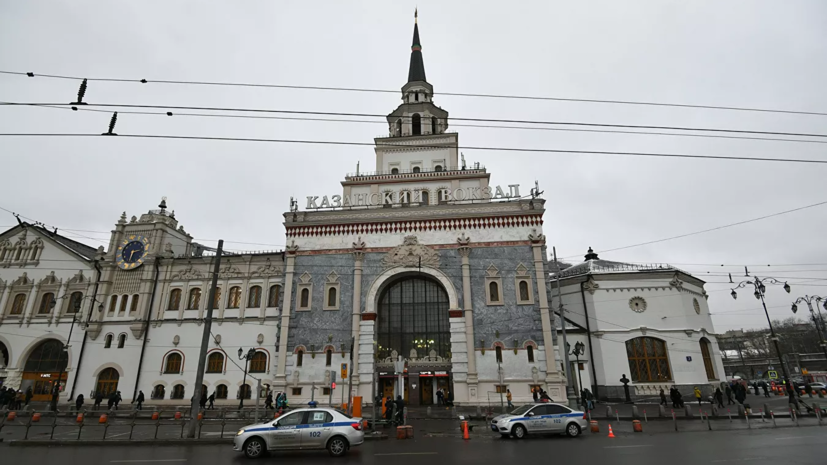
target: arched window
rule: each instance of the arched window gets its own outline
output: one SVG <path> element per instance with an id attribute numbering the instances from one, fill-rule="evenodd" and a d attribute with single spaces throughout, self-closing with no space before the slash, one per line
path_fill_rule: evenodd
<path id="1" fill-rule="evenodd" d="M 38 310 L 38 314 L 46 314 L 50 313 L 52 301 L 54 300 L 54 293 L 46 293 L 42 296 L 40 305 Z"/>
<path id="2" fill-rule="evenodd" d="M 124 348 L 127 335 L 124 333 L 123 333 L 119 335 L 118 340 L 118 348 Z"/>
<path id="3" fill-rule="evenodd" d="M 200 302 L 201 296 L 201 288 L 194 288 L 189 291 L 189 295 L 187 309 L 190 310 L 195 310 L 199 309 Z"/>
<path id="4" fill-rule="evenodd" d="M 415 113 L 416 114 L 413 114 L 411 119 L 412 129 L 412 135 L 420 135 L 421 133 L 421 117 L 419 114 Z"/>
<path id="5" fill-rule="evenodd" d="M 326 357 L 326 366 L 331 366 L 332 362 L 332 353 L 333 353 L 332 349 L 328 348 L 325 353 Z"/>
<path id="6" fill-rule="evenodd" d="M 181 384 L 176 384 L 173 388 L 171 399 L 183 399 L 185 394 L 185 389 L 183 385 Z"/>
<path id="7" fill-rule="evenodd" d="M 528 345 L 526 348 L 528 360 L 529 363 L 533 363 L 535 362 L 534 355 L 534 349 L 533 345 Z"/>
<path id="8" fill-rule="evenodd" d="M 110 367 L 102 370 L 98 376 L 95 394 L 101 394 L 105 398 L 117 390 L 119 378 L 119 374 L 117 370 Z"/>
<path id="9" fill-rule="evenodd" d="M 111 348 L 111 346 L 114 336 L 111 334 L 107 334 L 105 337 L 104 344 L 104 348 L 106 349 Z"/>
<path id="10" fill-rule="evenodd" d="M 18 249 L 16 255 L 15 260 L 20 260 L 22 256 L 22 249 Z"/>
<path id="11" fill-rule="evenodd" d="M 223 384 L 218 384 L 220 385 L 216 386 L 215 393 L 215 398 L 218 399 L 227 399 L 228 395 L 228 390 L 227 386 Z"/>
<path id="12" fill-rule="evenodd" d="M 65 371 L 68 364 L 68 358 L 63 343 L 55 339 L 50 339 L 41 343 L 29 356 L 24 366 L 24 372 L 54 372 Z"/>
<path id="13" fill-rule="evenodd" d="M 492 302 L 499 302 L 500 298 L 499 297 L 499 287 L 497 282 L 490 282 L 489 285 L 489 300 Z"/>
<path id="14" fill-rule="evenodd" d="M 164 373 L 170 374 L 177 373 L 181 373 L 182 363 L 182 355 L 176 352 L 172 352 L 167 356 L 164 369 Z"/>
<path id="15" fill-rule="evenodd" d="M 414 92 L 414 101 L 417 102 L 419 101 L 419 92 Z"/>
<path id="16" fill-rule="evenodd" d="M 296 366 L 300 368 L 303 364 L 303 356 L 304 352 L 302 349 L 298 349 L 296 353 Z"/>
<path id="17" fill-rule="evenodd" d="M 213 301 L 213 309 L 217 309 L 220 307 L 221 297 L 221 289 L 220 287 L 216 287 L 216 288 Z"/>
<path id="18" fill-rule="evenodd" d="M 10 314 L 15 315 L 19 315 L 23 313 L 25 307 L 26 295 L 22 293 L 18 293 L 14 298 L 13 303 Z"/>
<path id="19" fill-rule="evenodd" d="M 440 165 L 436 165 L 435 164 L 434 171 L 439 172 L 443 171 L 443 167 Z"/>
<path id="20" fill-rule="evenodd" d="M 154 387 L 151 394 L 151 399 L 153 399 L 160 400 L 165 398 L 165 387 L 161 384 L 154 386 Z"/>
<path id="21" fill-rule="evenodd" d="M 430 203 L 429 198 L 429 192 L 427 191 L 422 191 L 421 194 L 421 202 L 422 204 L 427 205 Z"/>
<path id="22" fill-rule="evenodd" d="M 227 308 L 232 309 L 236 309 L 240 307 L 241 295 L 241 288 L 237 286 L 231 287 L 229 292 Z"/>
<path id="23" fill-rule="evenodd" d="M 391 169 L 391 174 L 399 174 L 399 169 L 394 167 L 394 168 Z"/>
<path id="24" fill-rule="evenodd" d="M 530 300 L 530 296 L 528 282 L 525 280 L 520 280 L 519 283 L 519 293 L 520 301 L 526 301 Z"/>
<path id="25" fill-rule="evenodd" d="M 450 340 L 449 304 L 448 294 L 438 281 L 428 278 L 411 276 L 399 279 L 389 284 L 379 297 L 376 323 L 377 343 L 378 347 L 377 356 L 381 358 L 389 357 L 394 350 L 401 354 L 409 354 L 413 348 L 420 354 L 427 354 L 433 349 L 439 357 L 448 357 L 451 349 Z"/>
<path id="26" fill-rule="evenodd" d="M 332 287 L 328 289 L 328 293 L 327 300 L 328 298 L 327 306 L 330 307 L 336 307 L 338 306 L 337 297 L 337 289 L 334 287 Z"/>
<path id="27" fill-rule="evenodd" d="M 35 260 L 38 252 L 37 248 L 33 248 L 30 255 L 30 260 Z"/>
<path id="28" fill-rule="evenodd" d="M 419 173 L 421 172 L 421 168 L 418 166 L 414 166 L 412 170 L 414 174 L 415 173 Z"/>
<path id="29" fill-rule="evenodd" d="M 249 363 L 249 373 L 262 373 L 266 372 L 267 366 L 267 354 L 261 351 L 257 351 L 252 358 Z"/>
<path id="30" fill-rule="evenodd" d="M 436 117 L 432 117 L 431 120 L 431 132 L 432 134 L 436 134 L 438 131 L 437 132 L 438 126 L 438 121 Z"/>
<path id="31" fill-rule="evenodd" d="M 300 301 L 300 307 L 305 308 L 309 307 L 309 289 L 305 288 L 301 290 Z"/>
<path id="32" fill-rule="evenodd" d="M 82 305 L 83 297 L 83 292 L 73 292 L 69 299 L 69 303 L 67 309 L 67 313 L 76 313 L 80 311 Z"/>
<path id="33" fill-rule="evenodd" d="M 261 286 L 253 286 L 249 288 L 248 297 L 248 301 L 247 308 L 259 308 L 261 304 Z"/>
<path id="34" fill-rule="evenodd" d="M 279 298 L 280 290 L 280 285 L 272 285 L 269 290 L 268 297 L 268 302 L 267 307 L 278 307 Z"/>
<path id="35" fill-rule="evenodd" d="M 396 122 L 396 131 L 395 135 L 397 136 L 401 136 L 402 134 L 402 120 L 400 119 L 399 118 Z"/>
<path id="36" fill-rule="evenodd" d="M 249 399 L 251 398 L 251 389 L 250 385 L 245 384 L 240 386 L 239 393 L 240 398 Z"/>
<path id="37" fill-rule="evenodd" d="M 672 380 L 669 364 L 666 345 L 662 340 L 649 337 L 640 337 L 626 341 L 627 358 L 629 362 L 630 374 L 633 381 L 648 382 L 662 382 Z"/>
<path id="38" fill-rule="evenodd" d="M 502 363 L 503 360 L 502 355 L 502 347 L 498 345 L 498 346 L 495 347 L 496 361 L 498 363 Z"/>
<path id="39" fill-rule="evenodd" d="M 139 295 L 135 293 L 132 297 L 130 308 L 130 313 L 134 313 L 138 311 Z"/>
<path id="40" fill-rule="evenodd" d="M 125 313 L 127 308 L 129 297 L 128 295 L 123 295 L 120 302 L 119 313 Z"/>
<path id="41" fill-rule="evenodd" d="M 180 306 L 182 291 L 181 289 L 173 289 L 170 293 L 169 302 L 167 310 L 173 310 L 175 311 L 179 310 Z"/>
<path id="42" fill-rule="evenodd" d="M 706 373 L 708 380 L 712 380 L 716 379 L 715 375 L 714 366 L 711 355 L 711 344 L 709 340 L 705 337 L 700 339 L 700 346 L 704 365 Z"/>
<path id="43" fill-rule="evenodd" d="M 224 364 L 224 355 L 219 351 L 214 351 L 209 355 L 207 365 L 206 373 L 219 373 L 223 372 Z"/>

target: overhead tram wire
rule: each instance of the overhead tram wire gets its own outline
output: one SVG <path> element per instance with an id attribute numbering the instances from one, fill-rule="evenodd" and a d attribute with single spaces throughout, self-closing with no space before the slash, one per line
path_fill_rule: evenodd
<path id="1" fill-rule="evenodd" d="M 734 136 L 706 134 L 672 133 L 666 132 L 586 129 L 543 127 L 511 126 L 452 123 L 452 127 L 461 127 L 487 129 L 502 129 L 573 132 L 609 134 L 618 134 L 704 138 L 787 142 L 804 143 L 827 144 L 827 140 L 817 140 L 743 136 Z M 168 117 L 173 116 L 242 119 L 256 119 L 286 121 L 301 121 L 346 123 L 379 124 L 386 125 L 387 121 L 361 120 L 334 118 L 320 118 L 277 116 L 220 114 L 177 112 L 171 115 L 167 112 L 137 111 L 118 111 L 119 114 L 127 114 Z M 56 109 L 70 111 L 75 109 L 65 107 L 49 105 L 31 105 L 38 108 Z M 76 107 L 76 111 L 96 112 L 110 114 L 109 110 Z"/>
<path id="2" fill-rule="evenodd" d="M 710 155 L 675 154 L 648 152 L 594 151 L 580 150 L 552 149 L 509 147 L 470 146 L 458 146 L 457 149 L 466 150 L 558 154 L 607 155 L 634 157 L 674 158 L 749 161 L 801 163 L 810 164 L 827 164 L 827 159 L 800 159 Z M 400 147 L 396 144 L 321 140 L 301 140 L 229 137 L 141 134 L 128 134 L 119 132 L 116 138 L 142 138 L 151 139 L 221 141 L 231 142 L 287 143 L 309 145 L 332 145 L 382 147 Z M 1 137 L 102 137 L 113 138 L 106 134 L 90 133 L 0 133 Z M 417 145 L 418 148 L 444 148 L 444 146 Z"/>
<path id="3" fill-rule="evenodd" d="M 462 121 L 496 123 L 577 126 L 618 128 L 629 129 L 645 129 L 744 134 L 770 135 L 779 136 L 827 138 L 827 134 L 809 133 L 796 133 L 773 131 L 766 131 L 674 126 L 639 125 L 579 122 L 500 119 L 480 118 L 448 117 L 448 121 Z M 337 112 L 244 108 L 165 105 L 133 104 L 93 103 L 84 102 L 85 107 L 156 109 L 173 110 L 184 110 L 249 113 L 268 113 L 304 115 L 339 116 L 346 117 L 362 117 L 387 118 L 385 114 Z M 72 103 L 34 102 L 0 102 L 4 106 L 36 106 L 71 107 Z"/>
<path id="4" fill-rule="evenodd" d="M 270 84 L 235 82 L 201 81 L 171 80 L 167 79 L 151 80 L 143 78 L 139 79 L 117 78 L 85 78 L 78 76 L 74 76 L 0 70 L 0 74 L 80 81 L 84 79 L 91 81 L 123 83 L 206 86 L 264 88 L 302 90 L 312 90 L 365 93 L 380 93 L 399 94 L 398 90 L 325 86 L 310 86 L 279 84 Z M 569 98 L 561 97 L 512 95 L 479 93 L 442 92 L 434 92 L 434 95 L 440 95 L 456 97 L 503 99 L 549 101 L 622 105 L 664 107 L 750 112 L 806 115 L 811 116 L 827 116 L 827 112 L 813 112 L 807 111 L 712 105 L 703 105 L 624 100 Z"/>

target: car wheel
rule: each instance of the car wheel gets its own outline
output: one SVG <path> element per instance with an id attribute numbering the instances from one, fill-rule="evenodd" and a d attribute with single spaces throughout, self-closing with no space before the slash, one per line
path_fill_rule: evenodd
<path id="1" fill-rule="evenodd" d="M 331 456 L 336 457 L 342 456 L 346 453 L 348 445 L 346 440 L 340 436 L 336 436 L 329 441 L 327 448 Z"/>
<path id="2" fill-rule="evenodd" d="M 570 423 L 566 428 L 566 432 L 567 436 L 572 437 L 576 437 L 580 435 L 581 430 L 579 426 L 575 423 Z"/>
<path id="3" fill-rule="evenodd" d="M 515 425 L 512 431 L 513 436 L 518 439 L 523 439 L 526 435 L 527 432 L 524 426 L 520 425 Z"/>
<path id="4" fill-rule="evenodd" d="M 259 438 L 251 438 L 245 443 L 244 448 L 244 453 L 247 458 L 251 459 L 255 459 L 260 457 L 264 454 L 266 450 L 264 441 Z"/>

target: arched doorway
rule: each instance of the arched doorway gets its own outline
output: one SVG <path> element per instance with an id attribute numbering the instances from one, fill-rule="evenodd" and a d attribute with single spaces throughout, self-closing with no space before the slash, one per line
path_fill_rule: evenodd
<path id="1" fill-rule="evenodd" d="M 110 367 L 102 370 L 98 376 L 96 387 L 96 394 L 101 393 L 106 399 L 112 393 L 117 390 L 119 378 L 119 374 L 117 370 Z"/>
<path id="2" fill-rule="evenodd" d="M 449 312 L 450 304 L 448 294 L 440 282 L 430 277 L 417 275 L 402 277 L 393 281 L 383 289 L 378 298 L 376 326 L 378 369 L 380 382 L 380 391 L 385 397 L 402 395 L 411 406 L 436 404 L 438 390 L 448 393 L 453 389 L 450 381 L 451 363 L 451 353 Z M 398 376 L 394 375 L 393 363 L 394 353 L 407 361 L 401 387 Z"/>
<path id="3" fill-rule="evenodd" d="M 49 339 L 40 343 L 29 355 L 24 366 L 21 389 L 25 392 L 29 387 L 33 387 L 33 401 L 49 401 L 56 383 L 60 377 L 61 384 L 65 386 L 67 375 L 65 371 L 68 364 L 68 357 L 64 349 L 63 343 L 55 339 Z"/>

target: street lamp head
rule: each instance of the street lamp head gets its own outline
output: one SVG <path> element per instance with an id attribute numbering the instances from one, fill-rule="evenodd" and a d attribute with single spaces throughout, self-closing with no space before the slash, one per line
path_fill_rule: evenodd
<path id="1" fill-rule="evenodd" d="M 761 282 L 759 282 L 758 289 L 759 290 L 761 294 L 765 294 L 766 289 L 765 285 Z"/>
<path id="2" fill-rule="evenodd" d="M 796 304 L 794 303 L 793 302 L 791 309 L 793 313 L 796 313 L 798 309 Z"/>
<path id="3" fill-rule="evenodd" d="M 238 350 L 238 357 L 241 358 L 242 358 L 243 354 L 243 350 L 244 349 L 240 348 Z"/>
<path id="4" fill-rule="evenodd" d="M 104 305 L 101 303 L 98 307 L 98 309 L 99 313 L 103 313 L 104 309 Z"/>
<path id="5" fill-rule="evenodd" d="M 76 313 L 80 311 L 81 307 L 81 301 L 79 300 L 75 300 L 74 305 L 74 310 Z"/>
<path id="6" fill-rule="evenodd" d="M 731 293 L 732 298 L 737 300 L 737 292 L 734 290 L 732 290 Z"/>
<path id="7" fill-rule="evenodd" d="M 252 359 L 256 352 L 256 350 L 255 349 L 251 347 L 248 351 L 247 356 L 248 359 Z"/>
<path id="8" fill-rule="evenodd" d="M 757 289 L 754 293 L 754 295 L 756 299 L 760 299 L 761 295 Z"/>
<path id="9" fill-rule="evenodd" d="M 789 293 L 791 292 L 791 288 L 787 282 L 785 282 L 783 287 L 786 292 Z"/>
<path id="10" fill-rule="evenodd" d="M 54 309 L 57 303 L 55 299 L 53 298 L 52 298 L 49 305 L 50 305 L 50 308 Z"/>

